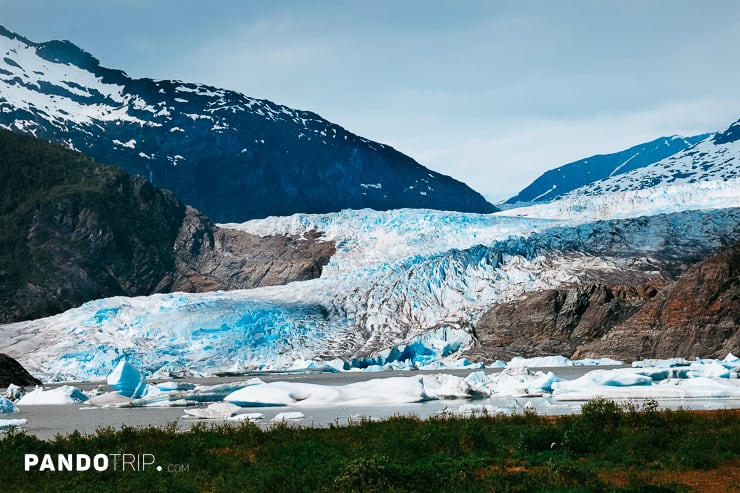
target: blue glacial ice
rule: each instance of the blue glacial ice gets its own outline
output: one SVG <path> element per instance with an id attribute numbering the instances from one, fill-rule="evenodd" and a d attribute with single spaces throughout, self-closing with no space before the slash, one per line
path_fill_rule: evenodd
<path id="1" fill-rule="evenodd" d="M 19 410 L 12 401 L 5 397 L 0 396 L 0 414 L 17 412 Z"/>
<path id="2" fill-rule="evenodd" d="M 236 227 L 255 233 L 302 233 L 315 228 L 337 243 L 338 250 L 319 279 L 251 290 L 194 294 L 173 293 L 134 298 L 119 297 L 93 301 L 54 317 L 3 326 L 0 332 L 0 351 L 16 355 L 29 370 L 48 381 L 102 379 L 125 360 L 147 375 L 189 374 L 195 376 L 229 371 L 322 368 L 341 371 L 353 368 L 417 368 L 456 365 L 457 351 L 471 345 L 471 328 L 492 303 L 510 300 L 524 293 L 579 281 L 589 271 L 618 271 L 630 262 L 656 255 L 678 258 L 689 250 L 714 251 L 726 246 L 728 238 L 740 238 L 740 209 L 715 209 L 627 219 L 584 222 L 583 218 L 550 220 L 418 210 L 384 211 L 350 211 L 321 215 L 301 215 L 252 221 Z"/>

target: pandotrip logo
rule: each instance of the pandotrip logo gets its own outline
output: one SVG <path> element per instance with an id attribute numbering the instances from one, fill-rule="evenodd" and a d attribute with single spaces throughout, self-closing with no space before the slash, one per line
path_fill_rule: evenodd
<path id="1" fill-rule="evenodd" d="M 189 472 L 189 464 L 167 464 L 166 466 L 158 465 L 155 455 L 147 453 L 141 454 L 116 453 L 112 454 L 45 454 L 41 455 L 35 454 L 24 454 L 24 472 L 30 472 L 34 471 L 43 472 L 103 472 L 107 471 L 120 472 L 144 472 L 154 470 L 158 472 L 182 473 Z"/>

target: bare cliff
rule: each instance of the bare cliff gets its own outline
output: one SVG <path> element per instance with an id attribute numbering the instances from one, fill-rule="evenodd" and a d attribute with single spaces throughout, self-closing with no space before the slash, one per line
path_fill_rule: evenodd
<path id="1" fill-rule="evenodd" d="M 471 359 L 491 360 L 561 354 L 575 359 L 608 357 L 628 361 L 650 358 L 692 357 L 724 357 L 729 352 L 737 353 L 740 349 L 740 242 L 732 247 L 692 266 L 682 275 L 670 282 L 653 281 L 635 285 L 614 285 L 596 284 L 530 293 L 518 300 L 493 306 L 479 319 L 474 332 L 476 343 L 465 355 Z"/>
<path id="2" fill-rule="evenodd" d="M 120 295 L 134 296 L 173 291 L 198 292 L 219 289 L 241 289 L 308 279 L 319 275 L 334 251 L 334 243 L 321 241 L 318 236 L 260 238 L 246 233 L 221 229 L 197 211 L 183 204 L 170 192 L 159 189 L 143 178 L 114 167 L 100 164 L 77 152 L 33 138 L 0 130 L 0 258 L 0 323 L 38 318 L 62 312 L 90 300 Z"/>

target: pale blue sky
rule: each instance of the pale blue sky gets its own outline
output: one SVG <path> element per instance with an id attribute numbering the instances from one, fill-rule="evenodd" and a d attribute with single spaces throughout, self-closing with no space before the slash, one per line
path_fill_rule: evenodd
<path id="1" fill-rule="evenodd" d="M 740 2 L 733 0 L 686 1 L 682 0 L 585 0 L 331 1 L 65 0 L 0 0 L 0 24 L 37 42 L 67 38 L 99 58 L 104 66 L 121 69 L 134 76 L 203 82 L 316 113 L 356 133 L 393 146 L 431 168 L 462 180 L 493 199 L 510 197 L 547 169 L 593 154 L 616 151 L 663 135 L 692 134 L 722 129 L 740 117 Z"/>

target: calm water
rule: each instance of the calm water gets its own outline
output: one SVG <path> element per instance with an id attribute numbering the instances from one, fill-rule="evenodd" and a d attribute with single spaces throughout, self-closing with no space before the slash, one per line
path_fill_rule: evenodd
<path id="1" fill-rule="evenodd" d="M 331 424 L 344 424 L 364 418 L 379 419 L 397 415 L 413 415 L 424 418 L 444 410 L 453 410 L 464 404 L 489 405 L 505 409 L 509 412 L 521 412 L 525 405 L 534 407 L 538 413 L 550 415 L 574 413 L 580 410 L 582 402 L 558 402 L 540 398 L 494 398 L 490 399 L 430 401 L 410 404 L 312 407 L 302 406 L 243 408 L 245 412 L 258 412 L 264 414 L 265 418 L 256 422 L 261 426 L 268 426 L 277 413 L 299 411 L 306 417 L 290 422 L 303 426 L 327 426 Z M 77 430 L 83 433 L 92 433 L 100 427 L 143 426 L 152 425 L 160 427 L 174 422 L 180 430 L 188 430 L 193 424 L 204 421 L 186 416 L 182 408 L 122 408 L 86 409 L 83 403 L 64 405 L 24 406 L 20 412 L 2 416 L 2 418 L 25 418 L 29 423 L 23 427 L 27 432 L 45 439 Z M 264 381 L 295 381 L 331 385 L 341 385 L 369 379 L 418 375 L 420 372 L 385 372 L 377 373 L 264 374 L 258 376 Z M 740 400 L 690 400 L 660 402 L 662 406 L 671 408 L 682 407 L 696 409 L 740 408 Z M 593 367 L 563 367 L 543 370 L 552 370 L 562 379 L 574 379 L 595 368 Z M 193 383 L 207 385 L 251 378 L 252 377 L 219 377 L 187 380 Z M 450 370 L 429 372 L 466 376 L 474 370 Z M 85 391 L 97 387 L 99 383 L 74 384 Z M 490 374 L 500 369 L 484 370 Z M 223 421 L 208 420 L 215 423 Z"/>

